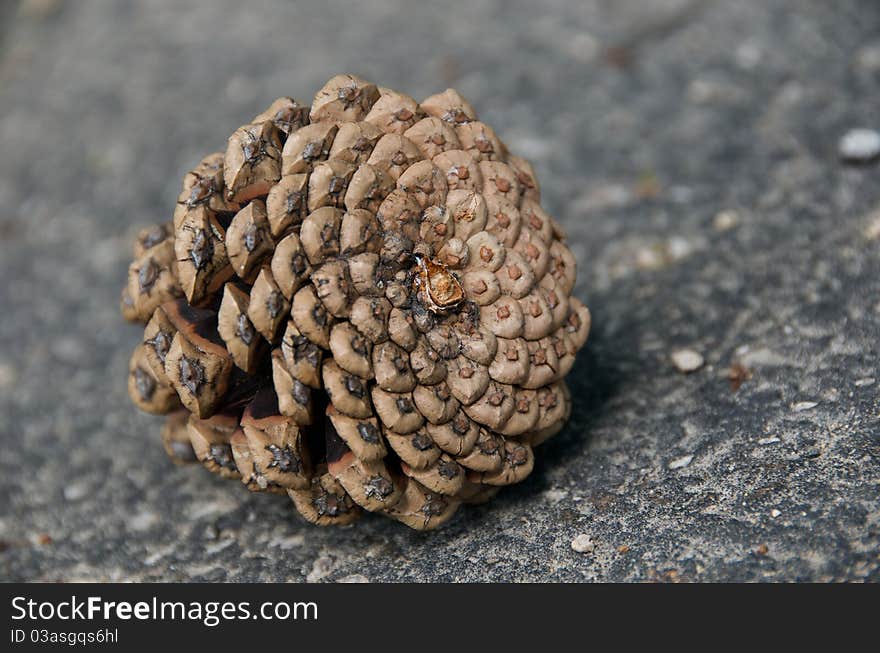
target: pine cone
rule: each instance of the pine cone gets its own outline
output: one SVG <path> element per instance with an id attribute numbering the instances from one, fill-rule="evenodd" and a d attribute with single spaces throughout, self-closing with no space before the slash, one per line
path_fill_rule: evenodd
<path id="1" fill-rule="evenodd" d="M 538 185 L 531 166 L 508 149 L 457 92 L 449 89 L 422 102 L 346 74 L 332 78 L 317 94 L 310 108 L 284 97 L 231 135 L 225 152 L 208 155 L 185 178 L 172 221 L 140 233 L 122 300 L 122 315 L 147 326 L 130 362 L 129 392 L 142 410 L 169 415 L 163 434 L 164 447 L 175 462 L 199 461 L 213 472 L 240 480 L 251 490 L 289 494 L 301 516 L 317 524 L 346 524 L 364 510 L 382 513 L 419 530 L 446 522 L 460 504 L 487 501 L 499 487 L 520 481 L 533 470 L 533 447 L 560 431 L 572 406 L 564 381 L 590 329 L 590 312 L 572 293 L 577 269 L 561 228 L 540 206 Z"/>

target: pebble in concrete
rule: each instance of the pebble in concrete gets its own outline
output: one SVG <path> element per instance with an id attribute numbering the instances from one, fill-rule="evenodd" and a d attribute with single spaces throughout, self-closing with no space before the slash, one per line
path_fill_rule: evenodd
<path id="1" fill-rule="evenodd" d="M 839 151 L 840 155 L 843 160 L 855 163 L 868 163 L 880 157 L 880 133 L 871 129 L 857 128 L 849 131 L 841 138 L 839 145 Z"/>
<path id="2" fill-rule="evenodd" d="M 677 370 L 683 373 L 691 373 L 701 368 L 704 364 L 704 358 L 700 353 L 690 349 L 681 349 L 674 351 L 671 355 L 672 361 Z"/>
<path id="3" fill-rule="evenodd" d="M 573 539 L 571 543 L 571 548 L 578 553 L 591 553 L 595 550 L 595 545 L 590 536 L 586 534 L 580 534 Z"/>

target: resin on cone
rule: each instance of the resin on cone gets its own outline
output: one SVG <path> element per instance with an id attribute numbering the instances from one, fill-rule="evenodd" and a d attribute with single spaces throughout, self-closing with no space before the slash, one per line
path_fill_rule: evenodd
<path id="1" fill-rule="evenodd" d="M 284 96 L 230 136 L 225 151 L 208 154 L 186 177 L 171 220 L 139 233 L 120 308 L 127 319 L 145 324 L 144 336 L 130 360 L 129 391 L 139 409 L 169 416 L 161 435 L 166 450 L 176 463 L 199 461 L 209 470 L 242 481 L 249 490 L 288 494 L 300 515 L 318 525 L 349 524 L 365 510 L 386 515 L 416 529 L 432 529 L 449 519 L 461 504 L 487 501 L 502 486 L 522 481 L 534 467 L 533 448 L 562 429 L 572 404 L 564 381 L 590 329 L 590 311 L 573 295 L 577 269 L 560 225 L 541 208 L 539 187 L 531 165 L 509 152 L 492 128 L 479 121 L 473 107 L 452 89 L 421 101 L 346 74 L 331 78 L 308 107 Z"/>

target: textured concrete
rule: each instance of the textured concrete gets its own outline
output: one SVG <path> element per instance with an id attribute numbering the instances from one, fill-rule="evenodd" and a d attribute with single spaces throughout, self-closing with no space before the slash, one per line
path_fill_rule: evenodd
<path id="1" fill-rule="evenodd" d="M 317 2 L 29 1 L 0 5 L 0 434 L 0 578 L 35 580 L 662 580 L 880 580 L 880 400 L 880 166 L 845 166 L 838 159 L 838 139 L 852 127 L 880 128 L 880 6 L 874 0 L 658 1 L 559 0 L 496 2 Z M 577 403 L 569 428 L 542 449 L 534 476 L 487 506 L 464 510 L 441 532 L 420 535 L 388 520 L 367 518 L 349 529 L 321 530 L 297 521 L 285 498 L 254 495 L 197 468 L 173 468 L 158 443 L 159 420 L 137 412 L 125 395 L 126 363 L 140 330 L 121 321 L 116 305 L 136 228 L 169 217 L 181 175 L 204 153 L 222 147 L 227 134 L 279 94 L 308 98 L 327 77 L 346 70 L 422 97 L 453 84 L 465 94 L 515 151 L 535 161 L 548 207 L 564 223 L 581 264 L 577 292 L 594 310 L 594 334 L 570 378 Z M 671 361 L 678 348 L 690 348 L 705 357 L 704 367 L 685 375 Z"/>

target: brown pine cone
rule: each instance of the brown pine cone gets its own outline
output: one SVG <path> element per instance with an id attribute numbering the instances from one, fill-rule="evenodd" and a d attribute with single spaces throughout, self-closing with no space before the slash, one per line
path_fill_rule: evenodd
<path id="1" fill-rule="evenodd" d="M 364 510 L 382 513 L 417 529 L 432 529 L 447 520 L 461 504 L 488 500 L 500 487 L 523 480 L 533 468 L 535 446 L 560 431 L 572 407 L 564 379 L 589 334 L 590 312 L 572 293 L 577 269 L 561 228 L 540 206 L 539 186 L 529 163 L 513 155 L 459 94 L 449 89 L 421 102 L 346 74 L 330 79 L 308 108 L 285 96 L 231 135 L 225 153 L 210 154 L 186 175 L 172 220 L 139 234 L 122 299 L 122 315 L 147 327 L 130 363 L 129 392 L 141 409 L 170 416 L 161 436 L 174 462 L 200 461 L 213 472 L 242 481 L 250 490 L 287 493 L 305 519 L 321 525 L 350 523 Z"/>

